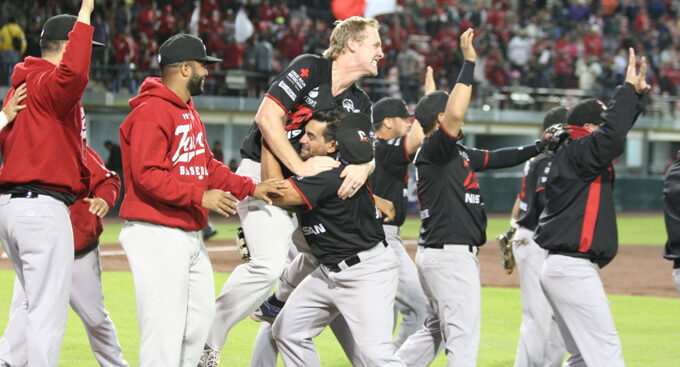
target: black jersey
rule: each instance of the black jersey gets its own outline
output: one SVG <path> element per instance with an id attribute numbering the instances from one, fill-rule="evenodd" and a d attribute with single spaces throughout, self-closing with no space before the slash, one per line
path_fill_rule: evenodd
<path id="1" fill-rule="evenodd" d="M 305 201 L 306 207 L 301 214 L 301 227 L 304 235 L 310 247 L 311 253 L 324 265 L 334 265 L 359 252 L 372 248 L 379 242 L 384 241 L 385 237 L 370 188 L 366 184 L 360 188 L 354 196 L 345 200 L 339 199 L 337 192 L 344 180 L 339 176 L 346 165 L 341 166 L 311 177 L 303 177 L 293 176 L 288 179 L 295 189 Z"/>
<path id="2" fill-rule="evenodd" d="M 383 139 L 375 139 L 375 169 L 373 173 L 369 178 L 370 185 L 375 195 L 393 202 L 395 209 L 395 219 L 385 224 L 400 226 L 404 223 L 405 219 L 407 202 L 408 168 L 409 163 L 412 161 L 413 155 L 409 156 L 406 144 L 407 136 L 387 140 Z"/>
<path id="3" fill-rule="evenodd" d="M 275 78 L 265 96 L 274 101 L 286 111 L 287 115 L 285 130 L 289 141 L 299 153 L 300 145 L 299 141 L 304 134 L 304 128 L 314 112 L 338 106 L 342 106 L 347 112 L 359 112 L 371 115 L 371 103 L 366 93 L 354 84 L 338 95 L 334 97 L 332 93 L 332 60 L 315 55 L 305 54 L 298 57 L 292 61 L 287 69 Z M 241 156 L 259 162 L 261 157 L 261 141 L 262 135 L 256 123 L 253 123 L 240 148 Z"/>
<path id="4" fill-rule="evenodd" d="M 534 231 L 537 225 L 539 217 L 545 205 L 545 197 L 544 193 L 545 185 L 550 167 L 550 157 L 545 154 L 541 154 L 526 162 L 522 179 L 522 187 L 518 195 L 519 201 L 519 213 L 517 222 L 520 226 Z"/>
<path id="5" fill-rule="evenodd" d="M 511 167 L 536 156 L 538 152 L 535 145 L 499 149 L 492 151 L 469 148 L 457 142 L 460 137 L 452 136 L 441 126 L 429 136 L 425 138 L 415 158 L 418 199 L 422 224 L 418 241 L 421 246 L 433 246 L 447 244 L 463 244 L 481 246 L 486 242 L 486 232 L 487 221 L 484 209 L 484 202 L 480 193 L 478 180 L 475 172 L 486 169 Z"/>
<path id="6" fill-rule="evenodd" d="M 664 201 L 664 209 L 665 223 L 668 236 L 664 251 L 664 257 L 675 262 L 675 268 L 680 267 L 680 152 L 678 152 L 679 157 L 669 168 L 664 181 L 663 195 Z"/>

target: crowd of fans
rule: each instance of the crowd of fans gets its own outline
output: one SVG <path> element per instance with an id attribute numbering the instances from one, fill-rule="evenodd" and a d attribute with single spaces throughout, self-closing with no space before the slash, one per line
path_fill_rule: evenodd
<path id="1" fill-rule="evenodd" d="M 517 86 L 577 89 L 605 99 L 611 89 L 623 81 L 628 47 L 634 47 L 639 55 L 646 55 L 650 63 L 649 75 L 656 95 L 677 96 L 680 83 L 678 1 L 668 0 L 398 0 L 398 13 L 379 16 L 385 58 L 379 64 L 379 79 L 390 82 L 383 88 L 375 88 L 374 93 L 400 95 L 410 104 L 419 97 L 425 65 L 433 66 L 437 84 L 443 87 L 450 86 L 463 60 L 458 48 L 459 34 L 469 27 L 475 27 L 477 38 L 475 42 L 479 55 L 475 78 L 481 94 L 506 86 Z M 134 94 L 141 80 L 158 66 L 156 56 L 160 43 L 176 32 L 196 33 L 205 41 L 208 52 L 223 59 L 222 63 L 212 66 L 207 92 L 214 94 L 246 93 L 254 96 L 262 94 L 270 77 L 281 71 L 296 56 L 303 53 L 319 54 L 326 48 L 333 19 L 329 0 L 250 0 L 246 1 L 224 0 L 106 0 L 94 12 L 95 40 L 108 44 L 109 48 L 94 50 L 93 79 L 100 80 L 111 91 L 126 90 Z M 15 8 L 17 21 L 26 31 L 27 47 L 24 55 L 37 55 L 41 23 L 53 13 L 75 13 L 81 0 L 25 0 L 14 4 Z M 254 36 L 238 43 L 236 15 L 243 10 L 254 27 Z M 248 81 L 235 89 L 224 78 L 235 74 Z"/>

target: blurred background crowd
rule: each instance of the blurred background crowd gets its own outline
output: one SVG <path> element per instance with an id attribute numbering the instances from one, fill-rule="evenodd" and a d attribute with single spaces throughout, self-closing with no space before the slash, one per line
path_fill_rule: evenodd
<path id="1" fill-rule="evenodd" d="M 425 66 L 433 67 L 437 84 L 444 88 L 451 85 L 462 62 L 458 46 L 459 34 L 468 27 L 475 27 L 479 54 L 475 77 L 477 106 L 542 109 L 541 102 L 554 98 L 595 96 L 607 101 L 612 88 L 624 81 L 627 47 L 634 47 L 638 54 L 647 56 L 650 62 L 649 74 L 660 109 L 671 114 L 675 111 L 680 80 L 678 31 L 680 24 L 678 0 L 398 0 L 397 13 L 378 16 L 385 57 L 379 64 L 379 76 L 361 82 L 373 100 L 386 95 L 399 96 L 412 105 L 420 95 Z M 94 50 L 91 88 L 135 94 L 144 77 L 158 72 L 157 53 L 160 44 L 172 34 L 183 32 L 199 35 L 206 44 L 208 52 L 225 60 L 211 67 L 207 90 L 209 94 L 257 97 L 263 94 L 271 77 L 282 71 L 292 59 L 303 53 L 319 54 L 326 48 L 334 17 L 329 0 L 200 0 L 107 0 L 98 3 L 94 13 L 95 39 L 109 46 Z M 39 56 L 38 42 L 42 24 L 50 15 L 77 12 L 80 0 L 8 0 L 0 5 L 2 60 L 0 84 L 7 83 L 11 65 L 27 56 Z"/>

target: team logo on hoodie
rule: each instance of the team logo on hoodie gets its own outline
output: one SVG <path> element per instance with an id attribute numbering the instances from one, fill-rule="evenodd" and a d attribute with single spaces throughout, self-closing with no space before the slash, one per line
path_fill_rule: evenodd
<path id="1" fill-rule="evenodd" d="M 180 163 L 190 163 L 195 157 L 205 153 L 205 146 L 203 142 L 203 133 L 201 132 L 195 135 L 191 134 L 191 124 L 189 124 L 176 126 L 175 135 L 180 135 L 180 141 L 172 158 L 173 166 L 174 166 Z M 201 179 L 208 175 L 207 170 L 204 164 L 196 166 L 180 166 L 180 175 L 194 175 Z"/>

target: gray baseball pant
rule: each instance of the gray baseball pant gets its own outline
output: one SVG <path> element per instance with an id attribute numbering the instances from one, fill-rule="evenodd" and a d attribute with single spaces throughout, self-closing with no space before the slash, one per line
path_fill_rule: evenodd
<path id="1" fill-rule="evenodd" d="M 428 301 L 428 315 L 423 328 L 409 337 L 396 354 L 408 366 L 429 366 L 443 347 L 447 357 L 447 366 L 452 367 L 464 366 L 469 367 L 476 366 L 479 347 L 481 320 L 481 289 L 478 258 L 476 257 L 477 247 L 473 247 L 471 253 L 468 245 L 445 245 L 443 249 L 426 248 L 419 246 L 416 256 L 416 262 L 422 286 Z"/>
<path id="2" fill-rule="evenodd" d="M 104 305 L 104 296 L 102 291 L 101 272 L 101 266 L 99 258 L 99 248 L 75 258 L 73 277 L 70 292 L 69 303 L 84 325 L 92 351 L 100 366 L 105 367 L 126 367 L 130 365 L 123 358 L 115 327 Z M 27 305 L 25 293 L 19 282 L 15 277 L 11 316 L 3 338 L 12 346 L 10 356 L 0 355 L 0 360 L 11 366 L 27 366 L 26 340 L 25 327 Z"/>
<path id="3" fill-rule="evenodd" d="M 393 252 L 380 243 L 371 249 L 358 253 L 362 262 L 338 272 L 331 272 L 325 265 L 321 265 L 302 281 L 293 292 L 273 325 L 273 332 L 285 366 L 321 366 L 320 360 L 312 341 L 339 313 L 345 318 L 364 361 L 370 366 L 404 366 L 393 354 L 392 337 L 394 299 L 398 282 L 398 262 Z"/>
<path id="4" fill-rule="evenodd" d="M 204 344 L 213 318 L 214 306 L 214 280 L 210 260 L 200 231 L 186 231 L 145 222 L 127 221 L 120 234 L 119 239 L 127 256 L 134 280 L 138 321 L 140 332 L 140 353 L 139 366 L 196 367 L 202 354 Z"/>
<path id="5" fill-rule="evenodd" d="M 35 198 L 11 198 L 9 194 L 2 194 L 0 198 L 0 241 L 12 264 L 20 283 L 25 291 L 28 303 L 25 323 L 26 343 L 28 362 L 31 367 L 57 366 L 67 319 L 69 292 L 73 272 L 74 254 L 73 237 L 69 210 L 65 203 L 46 195 L 40 195 Z M 0 354 L 9 347 L 0 339 Z"/>
<path id="6" fill-rule="evenodd" d="M 284 270 L 289 246 L 293 232 L 298 226 L 296 215 L 276 206 L 268 205 L 263 201 L 248 197 L 238 203 L 237 211 L 241 221 L 245 237 L 250 254 L 250 261 L 235 268 L 221 290 L 219 295 L 215 301 L 215 316 L 210 331 L 207 343 L 212 349 L 221 350 L 226 342 L 230 330 L 239 322 L 245 318 L 263 302 L 273 289 L 277 280 Z M 261 167 L 260 163 L 244 158 L 236 174 L 250 177 L 256 182 L 260 182 L 261 172 Z"/>
<path id="7" fill-rule="evenodd" d="M 399 282 L 395 300 L 396 310 L 402 314 L 402 320 L 398 331 L 393 343 L 395 350 L 400 348 L 401 346 L 410 335 L 421 329 L 427 316 L 427 301 L 418 277 L 418 270 L 406 251 L 400 235 L 400 228 L 392 225 L 383 225 L 386 240 L 399 260 Z M 395 325 L 398 314 L 395 311 Z"/>
<path id="8" fill-rule="evenodd" d="M 541 276 L 541 285 L 546 296 L 553 309 L 555 317 L 560 329 L 566 348 L 570 355 L 565 364 L 567 367 L 582 366 L 597 367 L 601 366 L 614 367 L 620 367 L 624 366 L 621 343 L 617 333 L 606 295 L 599 274 L 597 265 L 586 259 L 554 254 L 546 257 Z"/>
<path id="9" fill-rule="evenodd" d="M 513 238 L 513 253 L 519 273 L 522 302 L 522 321 L 520 327 L 520 334 L 514 367 L 560 367 L 565 353 L 564 343 L 559 332 L 559 328 L 553 317 L 552 309 L 545 296 L 540 284 L 540 276 L 547 253 L 532 240 L 534 231 L 520 226 Z"/>
<path id="10" fill-rule="evenodd" d="M 673 281 L 676 289 L 679 294 L 680 292 L 680 268 L 678 269 L 674 269 L 673 272 Z"/>

